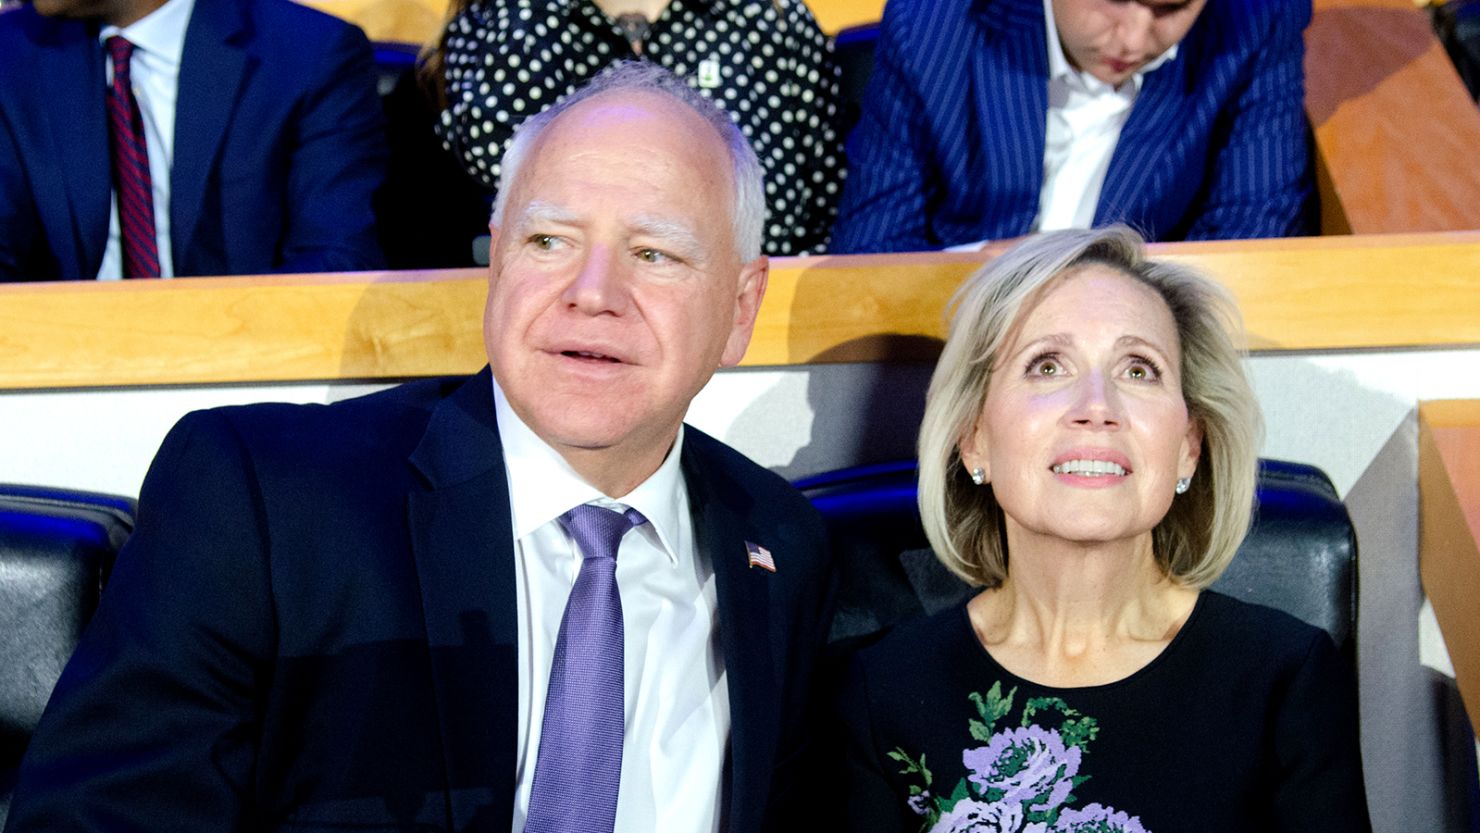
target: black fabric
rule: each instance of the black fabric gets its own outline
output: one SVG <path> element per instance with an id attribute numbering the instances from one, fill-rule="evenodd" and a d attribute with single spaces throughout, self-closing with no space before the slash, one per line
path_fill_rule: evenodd
<path id="1" fill-rule="evenodd" d="M 941 566 L 930 551 L 918 514 L 913 460 L 853 468 L 801 480 L 795 484 L 813 501 L 827 521 L 842 574 L 832 640 L 861 640 L 911 616 L 938 611 L 964 600 L 974 590 Z M 1355 620 L 1356 542 L 1349 515 L 1326 475 L 1311 465 L 1263 459 L 1260 466 L 1253 526 L 1228 570 L 1213 588 L 1243 600 L 1275 607 L 1326 630 L 1342 651 L 1350 657 Z"/>
<path id="2" fill-rule="evenodd" d="M 380 69 L 381 101 L 386 116 L 389 157 L 386 183 L 376 195 L 379 238 L 391 270 L 473 267 L 479 263 L 474 253 L 474 239 L 487 234 L 493 193 L 473 181 L 441 143 L 433 129 L 439 111 L 418 82 L 414 57 L 386 44 L 377 46 L 377 65 Z"/>
<path id="3" fill-rule="evenodd" d="M 1355 691 L 1350 669 L 1325 633 L 1280 612 L 1205 590 L 1184 627 L 1157 659 L 1124 680 L 1087 688 L 1049 688 L 1017 677 L 999 666 L 977 640 L 963 604 L 902 626 L 857 656 L 842 697 L 847 781 L 836 807 L 845 809 L 848 831 L 986 830 L 1123 831 L 1127 833 L 1359 833 L 1370 830 L 1362 788 Z"/>
<path id="4" fill-rule="evenodd" d="M 133 501 L 113 496 L 26 486 L 0 485 L 0 828 L 4 825 L 19 763 L 55 683 L 92 614 L 116 553 L 132 529 Z"/>

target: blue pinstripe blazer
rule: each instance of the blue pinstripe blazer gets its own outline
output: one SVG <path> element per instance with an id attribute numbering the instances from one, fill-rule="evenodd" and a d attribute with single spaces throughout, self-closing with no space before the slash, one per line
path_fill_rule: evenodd
<path id="1" fill-rule="evenodd" d="M 1008 238 L 1027 233 L 1038 213 L 1047 115 L 1048 61 L 1043 0 L 888 0 L 861 121 L 848 141 L 850 170 L 831 249 L 835 252 L 926 250 L 977 240 Z M 1303 31 L 1311 16 L 1310 0 L 1211 0 L 1181 44 L 1177 57 L 1147 75 L 1112 157 L 1094 223 L 1127 222 L 1153 240 L 1273 237 L 1313 232 L 1315 215 L 1309 133 L 1303 110 Z"/>

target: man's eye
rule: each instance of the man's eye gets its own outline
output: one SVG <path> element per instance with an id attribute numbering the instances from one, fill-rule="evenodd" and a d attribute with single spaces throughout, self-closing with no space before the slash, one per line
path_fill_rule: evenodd
<path id="1" fill-rule="evenodd" d="M 554 248 L 557 239 L 551 235 L 543 234 L 535 234 L 530 237 L 530 242 L 533 246 L 542 251 L 548 251 Z"/>
<path id="2" fill-rule="evenodd" d="M 666 262 L 673 260 L 670 256 L 663 252 L 652 248 L 643 247 L 637 250 L 636 255 L 638 259 L 646 263 L 650 263 L 654 264 Z"/>

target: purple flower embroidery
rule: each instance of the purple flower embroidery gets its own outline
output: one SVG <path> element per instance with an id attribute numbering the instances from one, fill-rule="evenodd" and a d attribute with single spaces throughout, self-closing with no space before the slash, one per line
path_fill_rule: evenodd
<path id="1" fill-rule="evenodd" d="M 1023 820 L 1023 812 L 1020 803 L 997 802 L 989 804 L 971 799 L 962 799 L 932 827 L 930 833 L 1019 833 Z"/>
<path id="2" fill-rule="evenodd" d="M 910 796 L 907 801 L 909 808 L 917 815 L 925 815 L 929 813 L 933 802 L 933 798 L 929 790 L 925 790 L 917 794 Z"/>
<path id="3" fill-rule="evenodd" d="M 1067 809 L 1060 815 L 1054 829 L 1054 833 L 1148 833 L 1141 823 L 1139 817 L 1132 817 L 1127 814 L 1095 803 L 1080 809 Z"/>
<path id="4" fill-rule="evenodd" d="M 970 772 L 968 779 L 983 796 L 998 797 L 993 791 L 1000 791 L 1000 800 L 1010 803 L 1028 802 L 1027 810 L 1044 811 L 1057 807 L 1067 799 L 1073 787 L 1073 777 L 1079 772 L 1082 750 L 1076 746 L 1066 746 L 1058 732 L 1032 725 L 996 733 L 986 746 L 963 751 L 963 763 Z"/>

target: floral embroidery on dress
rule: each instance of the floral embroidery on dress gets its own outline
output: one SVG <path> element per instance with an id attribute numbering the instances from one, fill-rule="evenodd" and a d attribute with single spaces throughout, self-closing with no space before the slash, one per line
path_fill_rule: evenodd
<path id="1" fill-rule="evenodd" d="M 899 747 L 887 755 L 902 766 L 899 773 L 919 783 L 911 784 L 908 805 L 922 820 L 922 830 L 931 833 L 1150 833 L 1135 816 L 1095 803 L 1076 809 L 1073 790 L 1091 777 L 1080 772 L 1083 758 L 1099 730 L 1096 720 L 1075 710 L 1058 697 L 1029 698 L 1023 705 L 1017 726 L 998 728 L 1013 710 L 1017 687 L 1003 696 L 999 681 L 984 696 L 974 692 L 968 695 L 980 718 L 967 721 L 971 737 L 984 745 L 962 751 L 962 762 L 969 773 L 945 796 L 934 791 L 933 777 L 923 754 L 916 760 Z"/>

